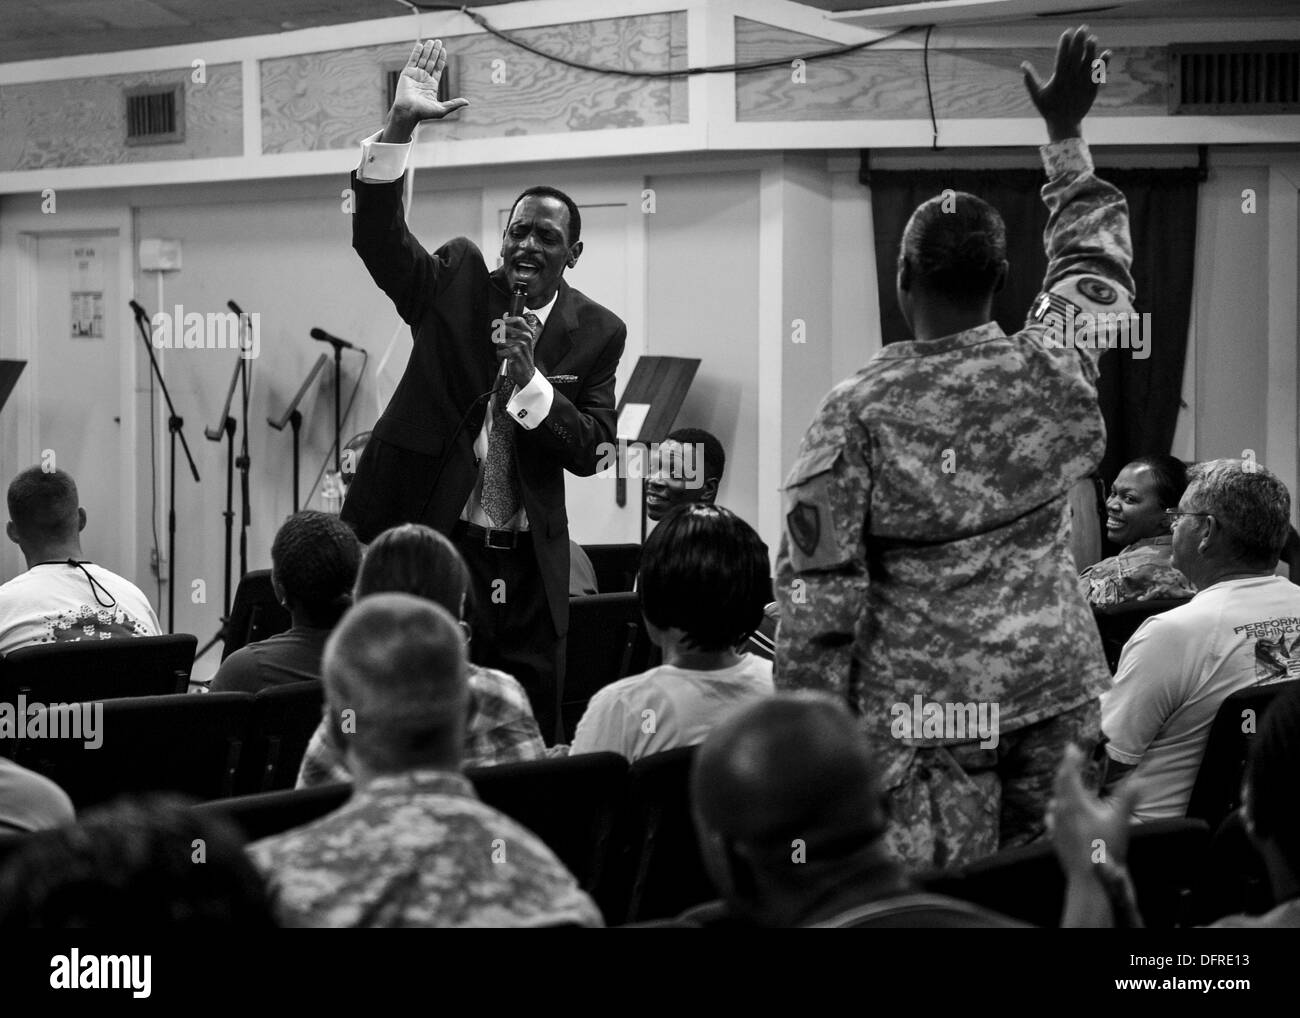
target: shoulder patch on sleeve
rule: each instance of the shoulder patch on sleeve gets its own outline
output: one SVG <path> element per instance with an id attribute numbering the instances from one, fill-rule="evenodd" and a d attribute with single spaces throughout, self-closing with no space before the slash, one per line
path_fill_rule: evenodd
<path id="1" fill-rule="evenodd" d="M 1101 305 L 1112 305 L 1117 301 L 1118 295 L 1115 288 L 1101 279 L 1093 276 L 1079 277 L 1076 283 L 1077 289 L 1087 299 Z"/>
<path id="2" fill-rule="evenodd" d="M 848 521 L 840 518 L 845 510 L 842 484 L 836 480 L 835 468 L 842 451 L 837 442 L 806 450 L 794 464 L 783 490 L 784 524 L 792 567 L 795 573 L 828 569 L 843 565 L 849 556 L 844 542 L 851 529 Z"/>

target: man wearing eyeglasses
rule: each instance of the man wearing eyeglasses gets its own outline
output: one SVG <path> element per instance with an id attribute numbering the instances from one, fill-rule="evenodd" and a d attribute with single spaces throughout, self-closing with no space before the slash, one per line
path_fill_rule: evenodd
<path id="1" fill-rule="evenodd" d="M 1102 695 L 1102 729 L 1107 738 L 1107 788 L 1129 774 L 1141 784 L 1134 817 L 1141 822 L 1184 816 L 1214 717 L 1227 695 L 1255 683 L 1300 678 L 1300 587 L 1274 574 L 1289 529 L 1290 497 L 1283 483 L 1254 461 L 1214 460 L 1191 468 L 1189 484 L 1176 510 L 1165 510 L 1172 525 L 1172 563 L 1198 590 L 1190 602 L 1145 621 L 1125 646 L 1111 690 Z"/>

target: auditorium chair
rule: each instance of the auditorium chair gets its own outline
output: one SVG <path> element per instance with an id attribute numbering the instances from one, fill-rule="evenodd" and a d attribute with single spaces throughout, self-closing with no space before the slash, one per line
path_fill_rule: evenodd
<path id="1" fill-rule="evenodd" d="M 16 704 L 18 695 L 23 695 L 28 703 L 50 704 L 181 693 L 186 690 L 196 650 L 197 638 L 189 633 L 159 636 L 49 643 L 17 648 L 0 659 L 0 703 Z"/>
<path id="2" fill-rule="evenodd" d="M 1094 619 L 1101 637 L 1107 662 L 1113 675 L 1116 671 L 1123 648 L 1142 623 L 1151 617 L 1187 603 L 1191 598 L 1174 598 L 1134 602 L 1115 605 L 1093 607 Z"/>
<path id="3" fill-rule="evenodd" d="M 607 882 L 607 867 L 618 816 L 627 796 L 628 762 L 618 754 L 602 752 L 485 767 L 466 768 L 464 772 L 482 801 L 532 831 L 548 846 L 575 877 L 582 888 L 593 894 Z"/>
<path id="4" fill-rule="evenodd" d="M 1188 805 L 1187 816 L 1203 820 L 1216 831 L 1227 816 L 1240 805 L 1241 786 L 1251 736 L 1259 731 L 1265 712 L 1276 696 L 1292 687 L 1297 680 L 1282 680 L 1253 685 L 1230 694 L 1220 705 L 1210 729 L 1205 749 Z"/>
<path id="5" fill-rule="evenodd" d="M 1038 926 L 1058 927 L 1065 899 L 1066 880 L 1052 845 L 1044 838 L 1031 845 L 1005 850 L 964 867 L 923 873 L 916 879 L 925 891 L 952 896 Z M 1154 928 L 1186 925 L 1191 917 L 1191 893 L 1202 871 L 1210 837 L 1210 830 L 1203 820 L 1181 818 L 1136 825 L 1131 830 L 1127 864 L 1136 893 L 1138 907 L 1146 926 Z"/>
<path id="6" fill-rule="evenodd" d="M 196 804 L 192 808 L 197 814 L 229 820 L 242 830 L 249 843 L 303 826 L 338 809 L 347 801 L 352 792 L 352 784 L 338 783 L 300 789 L 281 790 L 222 799 Z"/>
<path id="7" fill-rule="evenodd" d="M 1197 925 L 1207 925 L 1227 915 L 1239 913 L 1262 914 L 1272 909 L 1275 904 L 1266 865 L 1248 836 L 1240 809 L 1236 809 L 1227 815 L 1212 836 L 1193 893 L 1192 921 Z"/>
<path id="8" fill-rule="evenodd" d="M 697 747 L 691 745 L 651 755 L 634 762 L 630 769 L 629 795 L 624 817 L 615 891 L 608 892 L 600 903 L 609 925 L 674 917 L 688 908 L 716 899 L 717 894 L 705 870 L 692 817 L 690 795 L 690 775 Z"/>
<path id="9" fill-rule="evenodd" d="M 86 747 L 83 740 L 67 738 L 15 739 L 15 761 L 50 778 L 65 790 L 78 810 L 130 793 L 168 791 L 208 800 L 232 795 L 235 775 L 251 717 L 254 696 L 247 693 L 212 693 L 136 697 L 45 709 L 48 726 L 51 712 L 78 711 L 91 706 L 102 709 L 98 733 L 103 743 L 95 749 Z"/>
<path id="10" fill-rule="evenodd" d="M 637 594 L 624 592 L 570 598 L 570 618 L 564 666 L 557 680 L 558 742 L 571 743 L 577 725 L 591 697 L 600 689 L 623 677 L 645 671 L 658 656 L 646 632 Z"/>
<path id="11" fill-rule="evenodd" d="M 241 757 L 235 785 L 236 794 L 249 794 L 293 788 L 306 748 L 322 717 L 324 694 L 322 681 L 309 680 L 266 688 L 254 694 L 250 727 Z"/>
<path id="12" fill-rule="evenodd" d="M 598 592 L 603 593 L 631 592 L 634 588 L 642 545 L 635 543 L 583 545 L 583 549 L 591 562 L 596 579 Z"/>
<path id="13" fill-rule="evenodd" d="M 239 581 L 231 608 L 231 614 L 227 624 L 222 657 L 223 661 L 232 653 L 246 645 L 286 631 L 291 627 L 290 614 L 279 602 L 274 593 L 269 569 L 248 571 Z"/>

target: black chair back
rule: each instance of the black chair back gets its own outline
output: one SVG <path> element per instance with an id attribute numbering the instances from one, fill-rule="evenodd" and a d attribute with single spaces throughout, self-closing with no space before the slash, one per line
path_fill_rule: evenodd
<path id="1" fill-rule="evenodd" d="M 488 767 L 466 768 L 465 773 L 483 802 L 523 825 L 537 835 L 572 873 L 584 889 L 593 893 L 604 880 L 618 815 L 626 795 L 628 762 L 615 753 L 591 753 Z"/>
<path id="2" fill-rule="evenodd" d="M 1209 733 L 1204 754 L 1189 801 L 1187 816 L 1202 819 L 1216 832 L 1228 814 L 1240 806 L 1241 785 L 1251 738 L 1259 729 L 1267 708 L 1279 694 L 1295 687 L 1296 680 L 1284 680 L 1253 685 L 1230 694 L 1219 707 Z"/>
<path id="3" fill-rule="evenodd" d="M 322 717 L 324 691 L 322 681 L 310 680 L 262 689 L 254 695 L 250 728 L 236 780 L 236 793 L 241 795 L 293 788 L 306 748 Z"/>
<path id="4" fill-rule="evenodd" d="M 278 602 L 273 589 L 269 569 L 248 571 L 239 581 L 231 608 L 231 616 L 227 624 L 222 659 L 246 645 L 286 631 L 291 627 L 290 613 Z"/>
<path id="5" fill-rule="evenodd" d="M 253 695 L 246 693 L 213 693 L 138 697 L 47 708 L 42 712 L 47 734 L 56 724 L 65 737 L 25 738 L 15 741 L 17 762 L 52 779 L 65 790 L 78 810 L 129 793 L 164 791 L 182 793 L 201 800 L 230 796 L 253 705 Z M 101 744 L 94 748 L 85 744 L 92 724 Z M 88 722 L 87 713 L 99 710 L 98 723 Z"/>
<path id="6" fill-rule="evenodd" d="M 634 588 L 641 549 L 640 543 L 624 543 L 622 544 L 590 545 L 582 546 L 592 565 L 599 593 L 631 592 Z"/>
<path id="7" fill-rule="evenodd" d="M 677 748 L 645 757 L 632 763 L 624 842 L 628 849 L 622 865 L 623 909 L 611 903 L 606 919 L 609 924 L 668 918 L 717 897 L 704 866 L 691 811 L 690 792 L 690 773 L 698 746 Z"/>
<path id="8" fill-rule="evenodd" d="M 1187 603 L 1191 598 L 1179 599 L 1162 599 L 1093 608 L 1094 619 L 1101 636 L 1107 662 L 1111 672 L 1115 673 L 1124 646 L 1144 621 L 1151 617 Z"/>
<path id="9" fill-rule="evenodd" d="M 1032 845 L 1006 850 L 956 870 L 935 871 L 918 876 L 918 883 L 929 892 L 944 894 L 983 906 L 995 912 L 1039 926 L 1058 927 L 1065 898 L 1066 880 L 1052 845 L 1044 840 Z M 1147 927 L 1171 927 L 1184 924 L 1188 918 L 1190 890 L 1198 880 L 1211 833 L 1204 821 L 1180 818 L 1133 826 L 1127 863 L 1135 888 L 1139 910 Z"/>
<path id="10" fill-rule="evenodd" d="M 171 635 L 43 644 L 14 649 L 0 661 L 0 703 L 15 704 L 20 693 L 30 703 L 70 703 L 126 697 L 151 696 L 186 692 L 198 642 L 192 634 Z"/>
<path id="11" fill-rule="evenodd" d="M 565 666 L 558 682 L 557 693 L 562 742 L 571 742 L 577 725 L 591 697 L 600 689 L 623 677 L 645 671 L 651 664 L 653 650 L 642 619 L 638 597 L 635 593 L 626 592 L 570 598 L 570 621 L 566 643 Z"/>
<path id="12" fill-rule="evenodd" d="M 349 783 L 323 785 L 311 788 L 283 790 L 216 800 L 191 807 L 201 815 L 217 817 L 231 821 L 242 830 L 249 843 L 303 826 L 338 809 L 348 800 L 353 789 Z"/>

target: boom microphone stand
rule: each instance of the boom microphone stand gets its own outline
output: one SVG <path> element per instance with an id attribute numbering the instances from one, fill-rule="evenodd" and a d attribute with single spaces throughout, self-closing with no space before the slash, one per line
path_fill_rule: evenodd
<path id="1" fill-rule="evenodd" d="M 250 395 L 252 366 L 245 354 L 244 327 L 251 320 L 232 299 L 226 304 L 239 318 L 239 359 L 238 368 L 241 392 L 241 415 L 242 431 L 241 452 L 235 463 L 241 474 L 240 569 L 240 579 L 247 573 L 247 532 L 251 517 L 250 474 L 248 411 Z"/>
<path id="2" fill-rule="evenodd" d="M 277 431 L 282 431 L 287 422 L 292 426 L 293 446 L 293 510 L 296 514 L 299 510 L 299 436 L 303 417 L 298 408 L 303 399 L 314 386 L 318 377 L 329 361 L 325 354 L 320 354 L 289 406 L 278 420 L 268 417 L 268 424 Z"/>
<path id="3" fill-rule="evenodd" d="M 189 467 L 195 482 L 199 483 L 200 477 L 183 432 L 183 419 L 177 414 L 156 358 L 146 323 L 148 316 L 141 305 L 132 299 L 129 304 L 135 315 L 135 321 L 149 357 L 153 373 L 158 382 L 170 413 L 168 424 L 170 439 L 168 542 L 168 632 L 173 634 L 175 622 L 175 597 L 176 477 L 176 444 L 178 436 L 187 459 Z"/>
<path id="4" fill-rule="evenodd" d="M 225 510 L 222 514 L 224 522 L 223 608 L 218 631 L 196 654 L 196 658 L 202 657 L 216 642 L 225 640 L 231 611 L 231 576 L 233 513 L 233 472 L 235 460 L 234 441 L 237 425 L 230 412 L 236 385 L 240 377 L 242 366 L 242 355 L 232 375 L 218 425 L 212 428 L 205 429 L 205 438 L 219 442 L 225 435 L 227 448 Z"/>

